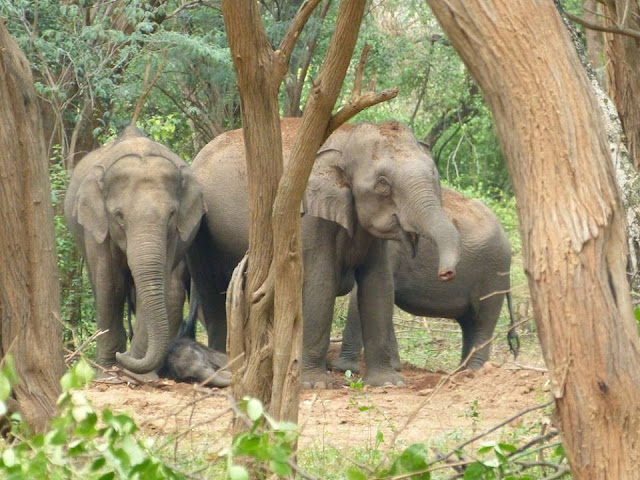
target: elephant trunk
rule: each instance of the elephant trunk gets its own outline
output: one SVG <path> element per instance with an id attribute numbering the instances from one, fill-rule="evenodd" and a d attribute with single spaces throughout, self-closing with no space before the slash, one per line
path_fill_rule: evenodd
<path id="1" fill-rule="evenodd" d="M 417 195 L 409 195 L 407 213 L 408 219 L 407 223 L 413 227 L 419 235 L 430 237 L 436 244 L 439 256 L 438 275 L 441 281 L 449 281 L 455 277 L 456 267 L 460 258 L 460 241 L 458 231 L 443 209 L 439 195 L 439 188 L 434 192 L 434 188 L 425 188 L 424 183 L 431 183 L 427 180 L 423 180 L 419 186 L 412 187 L 411 192 L 425 192 Z"/>
<path id="2" fill-rule="evenodd" d="M 136 322 L 142 322 L 145 328 L 136 330 L 146 332 L 147 338 L 142 339 L 134 337 L 132 347 L 129 351 L 121 354 L 116 354 L 116 359 L 120 366 L 135 373 L 144 374 L 155 370 L 160 367 L 165 356 L 169 340 L 169 326 L 165 295 L 166 239 L 166 232 L 163 231 L 155 235 L 149 232 L 128 237 L 127 257 L 135 285 L 136 291 Z M 138 346 L 146 342 L 146 347 L 142 358 L 134 358 L 131 351 L 135 352 L 141 348 L 133 348 L 137 341 Z"/>

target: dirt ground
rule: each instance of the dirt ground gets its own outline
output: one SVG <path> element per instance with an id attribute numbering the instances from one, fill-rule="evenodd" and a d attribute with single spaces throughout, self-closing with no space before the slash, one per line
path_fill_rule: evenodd
<path id="1" fill-rule="evenodd" d="M 505 363 L 501 365 L 487 363 L 479 372 L 464 371 L 447 378 L 446 374 L 407 366 L 401 373 L 406 380 L 406 387 L 367 388 L 355 389 L 348 386 L 331 390 L 307 390 L 302 392 L 299 417 L 302 430 L 300 448 L 323 448 L 328 445 L 338 448 L 373 448 L 378 431 L 384 434 L 383 445 L 401 445 L 429 441 L 465 439 L 505 420 L 527 408 L 543 403 L 549 399 L 547 376 L 541 362 L 529 360 L 525 369 L 522 364 Z M 208 396 L 190 385 L 161 380 L 152 385 L 114 384 L 94 383 L 88 394 L 97 407 L 129 411 L 147 435 L 183 439 L 208 438 L 207 452 L 225 447 L 231 415 L 229 398 L 224 390 L 211 389 Z M 545 414 L 539 409 L 513 421 L 507 428 L 515 429 L 538 422 Z M 339 383 L 344 377 L 336 373 L 335 378 Z"/>

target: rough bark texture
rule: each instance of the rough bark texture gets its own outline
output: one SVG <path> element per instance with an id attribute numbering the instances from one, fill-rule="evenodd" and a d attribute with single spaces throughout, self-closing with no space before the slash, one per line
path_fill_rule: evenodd
<path id="1" fill-rule="evenodd" d="M 627 146 L 630 158 L 636 169 L 640 166 L 640 39 L 615 33 L 605 33 L 605 38 L 607 82 L 610 96 L 613 100 L 618 111 L 624 132 L 627 138 Z M 640 32 L 640 4 L 634 0 L 604 0 L 604 21 L 606 26 L 627 29 Z"/>
<path id="2" fill-rule="evenodd" d="M 604 39 L 603 32 L 585 28 L 586 48 L 589 61 L 594 69 L 598 80 L 603 87 L 606 82 L 606 77 L 604 72 L 605 68 Z M 583 0 L 583 16 L 586 21 L 597 24 L 601 23 L 600 6 L 598 0 Z"/>
<path id="3" fill-rule="evenodd" d="M 557 412 L 574 479 L 640 478 L 640 350 L 625 273 L 626 245 L 624 218 L 601 114 L 584 71 L 552 2 L 525 0 L 493 0 L 470 2 L 463 0 L 428 0 L 432 10 L 479 84 L 493 113 L 517 199 L 525 264 L 541 343 L 550 374 Z"/>
<path id="4" fill-rule="evenodd" d="M 318 0 L 303 3 L 280 47 L 273 52 L 264 34 L 255 1 L 223 1 L 223 12 L 242 100 L 244 138 L 247 159 L 251 216 L 248 259 L 237 268 L 231 283 L 227 302 L 229 325 L 228 351 L 232 359 L 244 355 L 244 364 L 234 371 L 234 395 L 238 398 L 249 395 L 259 398 L 276 418 L 297 421 L 299 399 L 302 337 L 302 257 L 300 229 L 300 204 L 317 150 L 328 135 L 331 113 L 344 79 L 354 49 L 366 0 L 342 1 L 335 30 L 323 67 L 311 90 L 301 127 L 294 143 L 288 169 L 282 177 L 282 151 L 277 96 L 296 39 Z M 243 295 L 239 293 L 245 267 L 247 271 Z"/>
<path id="5" fill-rule="evenodd" d="M 302 124 L 294 142 L 288 167 L 280 183 L 274 207 L 274 240 L 277 247 L 274 252 L 275 280 L 274 369 L 273 389 L 271 398 L 272 410 L 279 418 L 297 421 L 300 381 L 300 364 L 302 341 L 302 287 L 303 283 L 300 212 L 300 206 L 318 149 L 327 137 L 332 110 L 339 94 L 354 50 L 365 5 L 365 0 L 349 0 L 341 3 L 335 30 L 324 62 L 319 75 L 313 83 L 302 120 Z M 275 411 L 277 405 L 281 410 Z"/>
<path id="6" fill-rule="evenodd" d="M 259 399 L 268 406 L 271 390 L 273 347 L 270 340 L 273 314 L 273 303 L 264 298 L 252 303 L 252 292 L 256 292 L 267 278 L 273 254 L 273 237 L 271 225 L 271 212 L 282 170 L 282 153 L 277 94 L 280 82 L 277 75 L 284 67 L 272 49 L 262 27 L 256 2 L 249 0 L 227 0 L 222 2 L 223 14 L 240 92 L 247 164 L 250 213 L 248 267 L 246 279 L 246 323 L 229 325 L 228 351 L 232 359 L 244 355 L 244 360 L 234 372 L 234 395 L 239 399 L 248 394 Z"/>
<path id="7" fill-rule="evenodd" d="M 46 154 L 41 118 L 28 62 L 0 21 L 0 139 L 0 216 L 3 227 L 0 231 L 0 288 L 1 352 L 3 356 L 10 353 L 14 356 L 19 380 L 14 389 L 14 395 L 27 422 L 38 430 L 42 430 L 54 412 L 55 403 L 60 392 L 59 380 L 64 371 L 59 314 L 59 293 L 53 220 Z"/>

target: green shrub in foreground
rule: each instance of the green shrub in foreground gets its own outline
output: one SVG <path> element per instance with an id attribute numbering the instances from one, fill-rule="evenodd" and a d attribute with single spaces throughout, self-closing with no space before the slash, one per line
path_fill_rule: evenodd
<path id="1" fill-rule="evenodd" d="M 61 378 L 62 393 L 57 402 L 59 414 L 53 418 L 47 433 L 31 435 L 19 417 L 15 414 L 12 419 L 12 439 L 3 446 L 0 462 L 0 477 L 13 480 L 58 479 L 108 480 L 117 478 L 128 479 L 181 479 L 186 477 L 169 467 L 151 452 L 152 445 L 135 438 L 137 426 L 128 414 L 117 414 L 106 408 L 98 414 L 80 389 L 91 383 L 95 372 L 84 360 L 80 361 Z M 10 394 L 10 385 L 16 381 L 11 362 L 6 362 L 0 374 L 0 409 L 6 412 L 6 401 Z"/>

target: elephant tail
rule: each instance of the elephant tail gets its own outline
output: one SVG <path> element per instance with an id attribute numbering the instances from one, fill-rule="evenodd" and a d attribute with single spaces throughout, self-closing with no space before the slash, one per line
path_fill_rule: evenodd
<path id="1" fill-rule="evenodd" d="M 519 337 L 515 329 L 516 327 L 515 320 L 512 303 L 511 294 L 512 293 L 508 292 L 506 294 L 507 305 L 509 313 L 510 319 L 510 324 L 509 329 L 507 335 L 507 339 L 509 346 L 509 348 L 514 357 L 514 360 L 517 359 L 518 353 L 519 353 L 520 343 Z"/>

